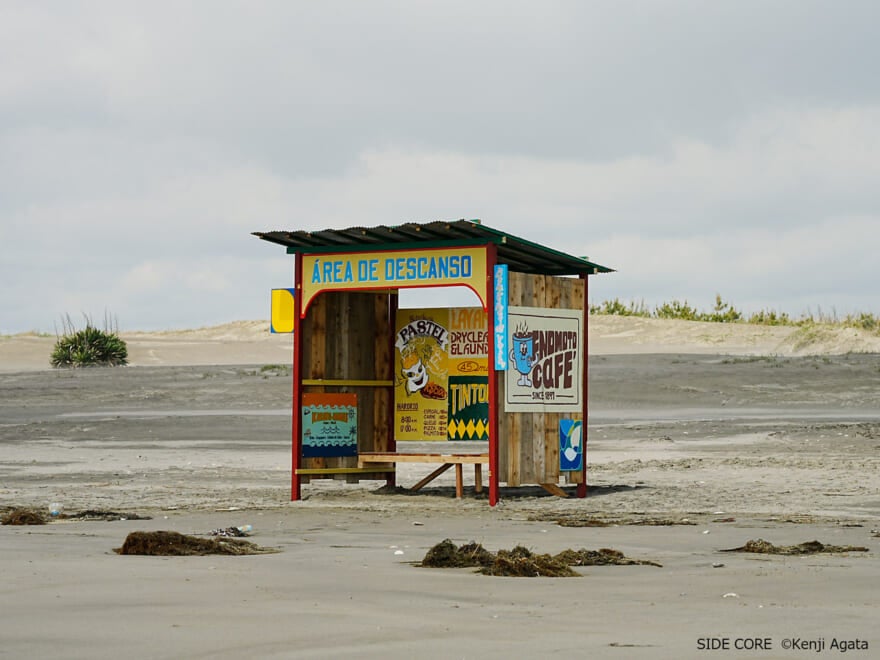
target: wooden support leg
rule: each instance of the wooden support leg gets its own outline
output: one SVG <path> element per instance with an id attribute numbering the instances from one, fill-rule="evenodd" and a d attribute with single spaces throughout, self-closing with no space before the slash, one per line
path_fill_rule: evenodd
<path id="1" fill-rule="evenodd" d="M 444 472 L 449 469 L 452 465 L 451 463 L 447 463 L 442 465 L 427 476 L 409 489 L 412 491 L 417 491 L 419 490 L 428 483 Z"/>
<path id="2" fill-rule="evenodd" d="M 549 483 L 543 483 L 539 485 L 548 492 L 553 495 L 559 497 L 564 498 L 568 497 L 567 493 L 560 488 L 557 484 Z"/>
<path id="3" fill-rule="evenodd" d="M 463 492 L 463 466 L 460 462 L 455 464 L 456 478 L 456 498 L 461 499 Z"/>
<path id="4" fill-rule="evenodd" d="M 478 463 L 474 463 L 475 479 L 475 493 L 482 493 L 482 464 Z"/>

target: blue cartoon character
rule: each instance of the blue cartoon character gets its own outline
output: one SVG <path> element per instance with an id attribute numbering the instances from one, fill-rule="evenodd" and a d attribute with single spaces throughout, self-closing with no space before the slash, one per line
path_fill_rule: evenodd
<path id="1" fill-rule="evenodd" d="M 517 382 L 518 386 L 532 387 L 532 382 L 529 376 L 530 372 L 536 361 L 534 354 L 534 340 L 532 334 L 528 332 L 528 327 L 518 327 L 513 336 L 513 347 L 510 352 L 510 358 L 514 363 L 514 367 L 521 375 Z"/>

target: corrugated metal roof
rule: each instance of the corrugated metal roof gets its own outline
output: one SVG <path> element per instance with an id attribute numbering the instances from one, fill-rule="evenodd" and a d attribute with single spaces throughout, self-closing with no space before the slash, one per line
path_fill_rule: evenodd
<path id="1" fill-rule="evenodd" d="M 498 263 L 507 264 L 510 270 L 527 273 L 562 276 L 613 272 L 613 269 L 553 249 L 470 220 L 409 223 L 395 226 L 355 227 L 340 230 L 332 229 L 313 231 L 282 231 L 252 232 L 257 237 L 286 247 L 288 253 L 339 252 L 355 252 L 369 250 L 445 247 L 494 243 L 497 247 Z"/>

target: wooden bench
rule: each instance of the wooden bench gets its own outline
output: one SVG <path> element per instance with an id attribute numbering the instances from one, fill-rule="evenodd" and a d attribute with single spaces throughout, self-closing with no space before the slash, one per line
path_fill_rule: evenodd
<path id="1" fill-rule="evenodd" d="M 482 464 L 489 464 L 489 454 L 435 454 L 384 452 L 359 453 L 358 462 L 359 467 L 366 468 L 374 464 L 382 464 L 406 462 L 419 463 L 438 463 L 442 465 L 409 489 L 413 491 L 419 490 L 454 465 L 456 473 L 456 498 L 461 498 L 463 491 L 463 464 L 473 464 L 475 472 L 475 492 L 482 493 Z"/>

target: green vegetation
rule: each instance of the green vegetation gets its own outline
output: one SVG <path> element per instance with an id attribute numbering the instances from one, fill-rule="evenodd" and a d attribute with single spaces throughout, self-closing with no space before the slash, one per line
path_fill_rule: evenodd
<path id="1" fill-rule="evenodd" d="M 746 316 L 731 304 L 723 300 L 720 295 L 716 295 L 715 307 L 710 311 L 704 312 L 690 305 L 687 301 L 674 300 L 662 303 L 652 310 L 643 302 L 624 302 L 616 298 L 590 307 L 590 314 L 604 315 L 633 316 L 637 317 L 725 323 L 743 323 L 773 326 L 797 326 L 805 329 L 803 334 L 818 333 L 823 326 L 850 327 L 880 335 L 880 317 L 870 313 L 851 314 L 841 318 L 835 313 L 825 314 L 820 309 L 818 313 L 807 312 L 799 318 L 793 318 L 788 313 L 771 310 L 762 310 Z"/>
<path id="2" fill-rule="evenodd" d="M 260 374 L 281 375 L 287 375 L 287 373 L 290 369 L 289 365 L 273 364 L 265 364 L 260 369 Z"/>
<path id="3" fill-rule="evenodd" d="M 78 331 L 68 315 L 62 321 L 63 332 L 58 338 L 51 355 L 50 362 L 53 367 L 118 366 L 127 364 L 127 345 L 118 335 L 118 331 L 110 329 L 110 320 L 105 317 L 104 330 L 97 329 L 89 317 L 85 316 L 86 326 Z"/>

